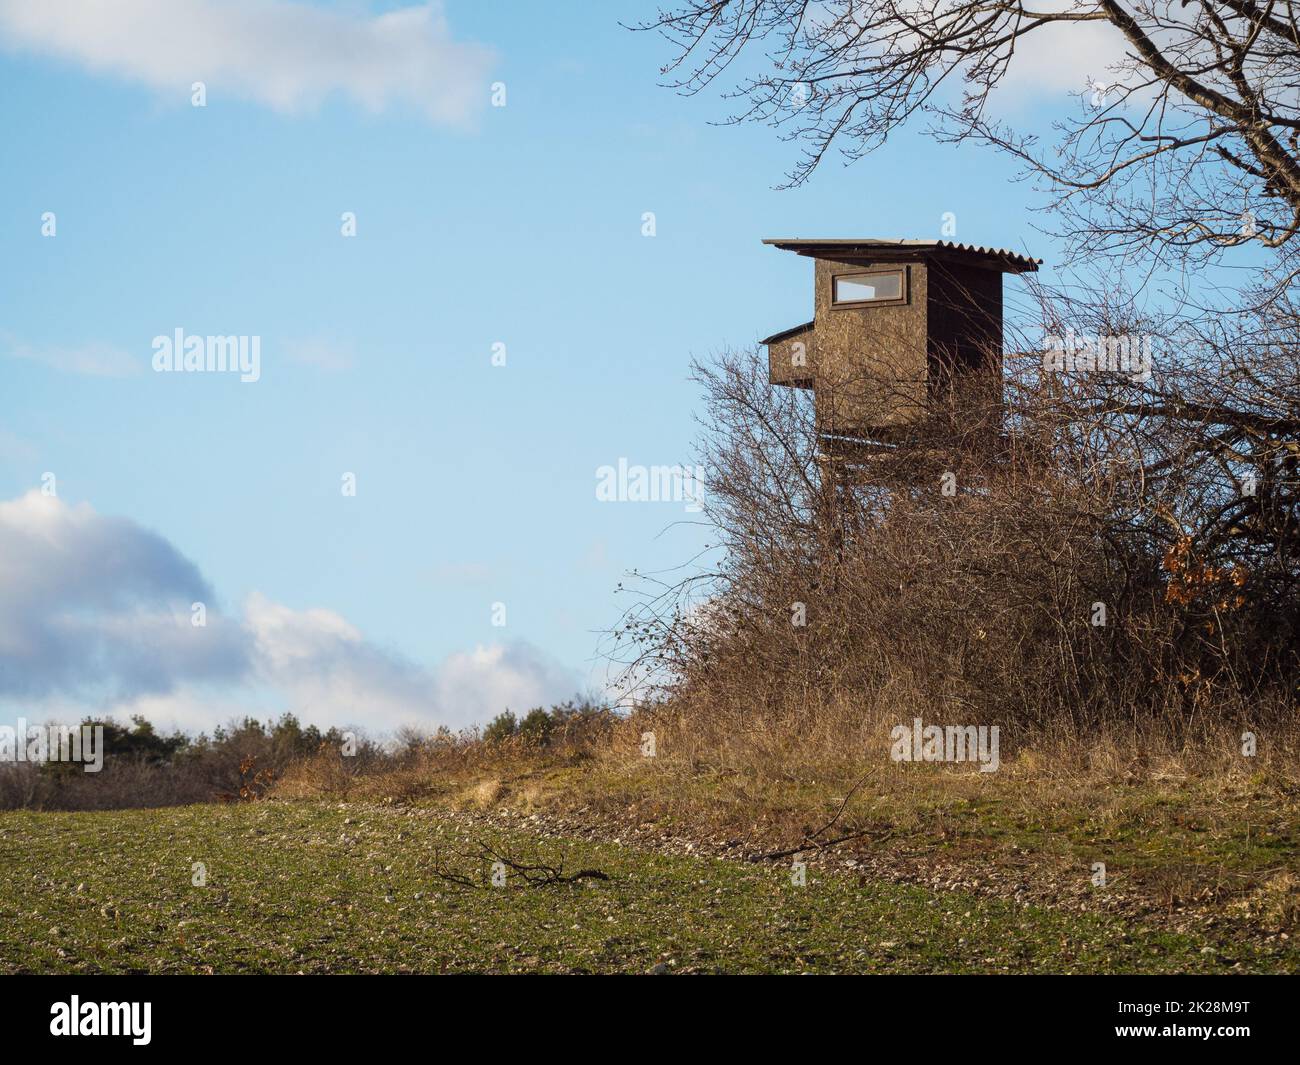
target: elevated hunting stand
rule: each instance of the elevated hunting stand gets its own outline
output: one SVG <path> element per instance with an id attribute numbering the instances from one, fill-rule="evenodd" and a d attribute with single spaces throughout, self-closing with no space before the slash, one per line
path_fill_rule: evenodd
<path id="1" fill-rule="evenodd" d="M 814 259 L 814 319 L 766 337 L 771 384 L 813 390 L 818 449 L 825 495 L 823 529 L 838 529 L 839 493 L 853 479 L 868 480 L 872 458 L 935 422 L 942 411 L 971 433 L 996 434 L 1001 423 L 1003 315 L 1002 274 L 1036 271 L 1040 261 L 1013 252 L 941 241 L 777 238 L 763 243 Z"/>

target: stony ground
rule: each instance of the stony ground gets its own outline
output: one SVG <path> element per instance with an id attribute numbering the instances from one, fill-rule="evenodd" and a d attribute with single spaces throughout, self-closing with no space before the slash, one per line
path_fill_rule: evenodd
<path id="1" fill-rule="evenodd" d="M 454 812 L 432 806 L 314 802 L 263 802 L 100 813 L 0 813 L 0 972 L 625 972 L 899 972 L 1293 972 L 1300 969 L 1296 940 L 1274 936 L 1252 942 L 1208 926 L 1182 931 L 1126 913 L 1086 912 L 962 886 L 897 882 L 849 855 L 824 855 L 807 865 L 802 883 L 792 858 L 753 863 L 681 838 L 652 840 L 581 828 L 554 818 Z M 504 885 L 494 886 L 487 846 L 502 862 Z M 527 883 L 587 871 L 608 877 Z"/>

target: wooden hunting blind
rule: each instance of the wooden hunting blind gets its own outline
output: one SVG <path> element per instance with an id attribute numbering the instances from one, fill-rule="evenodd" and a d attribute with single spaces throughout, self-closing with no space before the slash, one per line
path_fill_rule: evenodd
<path id="1" fill-rule="evenodd" d="M 814 259 L 814 320 L 765 338 L 772 384 L 813 389 L 819 432 L 839 436 L 887 439 L 894 430 L 925 420 L 936 401 L 954 402 L 974 412 L 1001 403 L 1002 330 L 1003 326 L 1002 274 L 1036 271 L 1039 261 L 1012 252 L 940 241 L 864 239 L 766 239 L 764 243 Z"/>

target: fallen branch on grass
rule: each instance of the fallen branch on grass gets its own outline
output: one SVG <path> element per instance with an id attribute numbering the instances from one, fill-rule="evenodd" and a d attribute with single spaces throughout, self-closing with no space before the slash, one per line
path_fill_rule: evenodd
<path id="1" fill-rule="evenodd" d="M 893 836 L 893 830 L 865 829 L 845 834 L 830 840 L 817 840 L 820 836 L 834 826 L 840 819 L 852 798 L 867 781 L 878 772 L 879 766 L 865 773 L 849 790 L 829 821 L 814 832 L 805 836 L 803 842 L 796 847 L 748 856 L 750 862 L 773 860 L 792 856 L 808 850 L 824 850 L 848 841 L 869 836 L 877 836 L 882 842 Z"/>
<path id="2" fill-rule="evenodd" d="M 816 841 L 806 837 L 804 842 L 793 848 L 747 856 L 747 860 L 754 863 L 788 857 L 807 851 L 814 850 L 818 851 L 825 850 L 851 840 L 870 836 L 876 838 L 878 842 L 884 842 L 893 837 L 893 830 L 865 829 L 843 835 L 834 839 L 823 841 Z"/>
<path id="3" fill-rule="evenodd" d="M 470 854 L 460 854 L 459 857 L 476 864 L 488 861 L 516 874 L 526 884 L 533 887 L 560 884 L 570 884 L 585 880 L 611 880 L 610 876 L 599 869 L 582 869 L 572 873 L 564 873 L 563 861 L 554 865 L 541 861 L 527 862 L 520 860 L 481 840 L 474 840 L 479 852 Z M 438 878 L 463 887 L 474 888 L 487 887 L 492 881 L 485 882 L 455 870 L 444 867 L 436 857 L 434 875 Z"/>

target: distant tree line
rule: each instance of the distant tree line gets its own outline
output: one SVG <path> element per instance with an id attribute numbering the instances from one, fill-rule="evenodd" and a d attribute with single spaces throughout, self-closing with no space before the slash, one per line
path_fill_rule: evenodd
<path id="1" fill-rule="evenodd" d="M 295 715 L 288 713 L 265 723 L 250 717 L 193 737 L 178 730 L 163 735 L 145 717 L 134 714 L 126 725 L 109 718 L 87 717 L 81 725 L 103 728 L 104 763 L 100 772 L 86 773 L 82 763 L 62 761 L 0 763 L 0 808 L 91 809 L 162 806 L 198 802 L 248 799 L 263 793 L 291 762 L 326 749 L 340 750 L 349 738 L 336 727 L 323 731 L 315 725 L 303 726 Z M 377 746 L 367 739 L 352 739 L 358 757 L 373 757 Z"/>
<path id="2" fill-rule="evenodd" d="M 477 758 L 495 759 L 542 750 L 572 752 L 605 738 L 616 720 L 615 713 L 593 696 L 578 696 L 547 709 L 539 706 L 518 717 L 508 709 L 484 727 L 454 732 L 444 726 L 431 731 L 408 726 L 397 729 L 388 742 L 342 730 L 302 724 L 292 712 L 265 722 L 249 717 L 195 736 L 177 730 L 165 735 L 143 716 L 134 715 L 126 725 L 109 718 L 85 718 L 82 725 L 103 727 L 103 766 L 99 772 L 87 773 L 82 763 L 65 761 L 0 761 L 0 810 L 17 808 L 83 810 L 149 807 L 207 802 L 243 802 L 270 796 L 291 770 L 297 771 L 288 798 L 319 788 L 321 780 L 345 783 L 395 773 L 415 774 L 427 785 L 447 769 Z"/>

